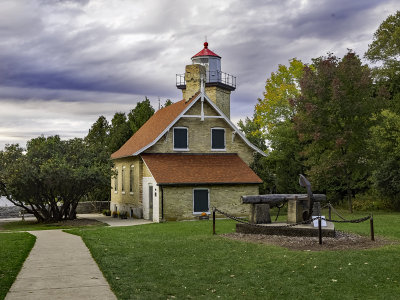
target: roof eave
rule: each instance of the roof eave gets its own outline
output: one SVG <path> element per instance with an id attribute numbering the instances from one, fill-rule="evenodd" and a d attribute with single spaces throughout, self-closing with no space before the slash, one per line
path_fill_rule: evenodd
<path id="1" fill-rule="evenodd" d="M 186 182 L 180 183 L 160 182 L 156 183 L 160 186 L 184 186 L 203 185 L 247 185 L 251 184 L 252 185 L 261 184 L 262 182 L 263 181 L 260 181 L 256 182 Z"/>

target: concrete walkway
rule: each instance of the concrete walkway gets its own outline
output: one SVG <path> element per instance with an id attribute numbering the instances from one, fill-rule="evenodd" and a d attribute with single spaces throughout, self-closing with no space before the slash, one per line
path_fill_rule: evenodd
<path id="1" fill-rule="evenodd" d="M 37 237 L 36 243 L 7 295 L 5 299 L 9 300 L 30 299 L 28 300 L 43 299 L 116 299 L 103 275 L 80 237 L 57 230 L 30 231 L 30 233 Z"/>

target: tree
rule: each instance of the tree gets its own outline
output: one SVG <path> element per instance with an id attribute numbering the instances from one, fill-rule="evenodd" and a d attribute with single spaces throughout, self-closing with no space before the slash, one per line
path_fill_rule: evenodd
<path id="1" fill-rule="evenodd" d="M 92 126 L 87 135 L 85 138 L 85 141 L 89 146 L 98 148 L 98 150 L 108 150 L 108 143 L 110 132 L 110 126 L 107 120 L 104 116 L 100 116 Z"/>
<path id="2" fill-rule="evenodd" d="M 261 132 L 259 124 L 254 121 L 255 114 L 252 119 L 246 117 L 245 121 L 239 120 L 238 126 L 245 135 L 248 140 L 254 145 L 264 151 L 268 151 L 265 142 L 265 138 Z M 254 160 L 250 166 L 253 170 L 263 181 L 263 183 L 260 187 L 260 193 L 263 194 L 270 192 L 273 186 L 273 176 L 270 171 L 267 165 L 267 161 L 265 157 L 258 153 L 255 153 Z"/>
<path id="3" fill-rule="evenodd" d="M 110 178 L 111 174 L 111 170 L 106 168 L 110 165 L 110 154 L 111 156 L 110 148 L 108 144 L 110 140 L 110 131 L 111 127 L 107 120 L 104 116 L 100 116 L 94 124 L 93 124 L 89 130 L 88 135 L 84 139 L 85 143 L 89 148 L 91 152 L 97 153 L 94 159 L 94 163 L 100 166 L 104 166 L 104 178 Z M 87 194 L 87 200 L 94 201 L 110 201 L 110 184 L 109 180 L 103 180 L 103 184 L 98 184 L 92 191 Z"/>
<path id="4" fill-rule="evenodd" d="M 110 153 L 112 153 L 116 151 L 131 137 L 133 133 L 130 126 L 126 116 L 125 113 L 120 112 L 116 112 L 118 113 L 115 113 L 112 120 L 111 121 L 111 125 L 109 137 L 108 146 Z"/>
<path id="5" fill-rule="evenodd" d="M 389 98 L 389 108 L 400 114 L 400 11 L 397 11 L 395 15 L 390 15 L 387 19 L 383 21 L 377 30 L 374 35 L 373 41 L 369 46 L 367 52 L 365 53 L 365 57 L 374 63 L 380 63 L 380 65 L 374 69 L 374 73 L 376 81 L 378 84 L 378 88 L 384 86 L 390 94 Z"/>
<path id="6" fill-rule="evenodd" d="M 400 115 L 385 109 L 380 115 L 381 121 L 375 126 L 371 128 L 372 137 L 370 143 L 370 148 L 374 156 L 374 169 L 372 177 L 372 181 L 376 189 L 382 196 L 390 199 L 396 209 L 400 209 Z"/>
<path id="7" fill-rule="evenodd" d="M 332 55 L 314 59 L 314 70 L 306 66 L 300 85 L 302 94 L 295 99 L 296 116 L 295 121 L 296 129 L 300 139 L 305 145 L 303 152 L 312 182 L 320 189 L 342 198 L 347 195 L 350 211 L 352 211 L 352 195 L 366 187 L 366 180 L 368 176 L 368 153 L 366 142 L 369 138 L 369 131 L 373 111 L 372 82 L 369 67 L 362 65 L 360 60 L 354 52 L 349 51 L 341 61 Z"/>
<path id="8" fill-rule="evenodd" d="M 271 72 L 271 77 L 267 79 L 265 87 L 264 98 L 262 99 L 258 99 L 255 109 L 255 118 L 265 133 L 269 132 L 276 126 L 288 120 L 292 120 L 295 113 L 294 106 L 290 104 L 290 100 L 296 97 L 300 94 L 299 83 L 305 65 L 300 61 L 294 58 L 289 61 L 289 67 L 282 65 L 278 65 L 278 72 Z"/>
<path id="9" fill-rule="evenodd" d="M 294 58 L 289 61 L 289 66 L 279 65 L 276 72 L 271 73 L 271 77 L 267 79 L 265 87 L 264 98 L 259 100 L 255 108 L 254 119 L 257 128 L 253 131 L 251 135 L 268 140 L 268 155 L 264 160 L 264 168 L 269 168 L 269 180 L 274 183 L 269 183 L 269 190 L 281 193 L 292 193 L 301 191 L 298 182 L 298 175 L 304 171 L 303 165 L 299 154 L 301 151 L 301 144 L 299 140 L 294 127 L 293 118 L 296 113 L 295 108 L 292 104 L 292 99 L 300 95 L 299 83 L 305 65 L 300 61 Z"/>
<path id="10" fill-rule="evenodd" d="M 245 121 L 239 120 L 238 125 L 238 126 L 245 135 L 248 140 L 254 145 L 256 146 L 263 151 L 266 151 L 267 149 L 265 138 L 261 130 L 260 124 L 255 121 L 256 116 L 255 112 L 252 119 L 246 117 Z"/>
<path id="11" fill-rule="evenodd" d="M 128 115 L 129 124 L 131 129 L 133 135 L 146 121 L 153 115 L 155 111 L 153 107 L 152 107 L 148 98 L 146 97 L 142 102 L 138 102 L 135 108 L 130 111 Z"/>
<path id="12" fill-rule="evenodd" d="M 162 107 L 164 108 L 171 105 L 172 104 L 174 103 L 169 99 L 167 99 Z"/>
<path id="13" fill-rule="evenodd" d="M 396 209 L 400 209 L 400 166 L 399 162 L 400 158 L 400 52 L 400 11 L 397 11 L 394 15 L 390 15 L 387 19 L 383 21 L 375 33 L 373 41 L 369 46 L 368 50 L 365 55 L 371 62 L 380 64 L 374 69 L 376 92 L 376 96 L 382 106 L 378 107 L 375 117 L 376 125 L 371 130 L 372 138 L 370 142 L 370 150 L 373 155 L 372 164 L 373 169 L 372 178 L 373 185 L 380 195 L 390 200 Z"/>
<path id="14" fill-rule="evenodd" d="M 96 153 L 91 151 L 83 141 L 77 138 L 66 141 L 60 140 L 59 136 L 46 137 L 42 136 L 28 141 L 26 151 L 17 145 L 8 145 L 0 154 L 0 195 L 5 197 L 15 205 L 23 208 L 29 213 L 33 214 L 40 222 L 50 222 L 76 218 L 76 208 L 80 199 L 100 184 L 104 184 L 104 179 L 105 166 L 95 164 Z M 108 170 L 111 166 L 106 166 Z"/>
<path id="15" fill-rule="evenodd" d="M 369 144 L 371 151 L 373 154 L 373 168 L 372 181 L 377 191 L 384 197 L 386 197 L 391 200 L 394 208 L 400 209 L 400 115 L 389 110 L 383 110 L 379 116 L 380 122 L 371 128 L 372 137 Z"/>

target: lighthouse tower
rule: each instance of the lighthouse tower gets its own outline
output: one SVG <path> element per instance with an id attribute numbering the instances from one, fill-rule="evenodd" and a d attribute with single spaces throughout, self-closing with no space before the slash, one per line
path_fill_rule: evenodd
<path id="1" fill-rule="evenodd" d="M 236 89 L 236 77 L 221 71 L 221 57 L 209 49 L 208 48 L 208 43 L 205 41 L 203 49 L 191 58 L 192 64 L 186 66 L 185 74 L 177 74 L 177 80 L 176 84 L 177 88 L 182 90 L 184 100 L 189 100 L 194 94 L 200 90 L 201 80 L 205 80 L 205 93 L 222 111 L 229 119 L 230 115 L 230 93 Z"/>

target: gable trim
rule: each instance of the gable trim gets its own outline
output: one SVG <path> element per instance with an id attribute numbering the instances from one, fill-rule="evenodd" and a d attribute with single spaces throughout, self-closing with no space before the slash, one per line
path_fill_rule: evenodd
<path id="1" fill-rule="evenodd" d="M 248 146 L 263 156 L 266 156 L 266 153 L 261 150 L 251 143 L 244 135 L 232 122 L 219 108 L 215 103 L 210 100 L 206 94 L 204 94 L 205 98 L 208 102 L 225 120 L 231 127 L 234 131 L 236 133 L 241 137 Z"/>
<path id="2" fill-rule="evenodd" d="M 150 143 L 144 147 L 130 155 L 133 156 L 138 155 L 144 151 L 151 147 L 158 142 L 161 138 L 163 136 L 174 126 L 177 121 L 183 117 L 188 117 L 188 116 L 192 117 L 192 115 L 184 115 L 199 99 L 205 99 L 212 108 L 218 112 L 219 116 L 204 116 L 204 118 L 223 118 L 229 125 L 233 129 L 235 133 L 237 133 L 248 146 L 263 156 L 266 156 L 266 153 L 259 149 L 248 140 L 244 135 L 232 122 L 219 108 L 216 104 L 209 99 L 205 92 L 203 93 L 199 93 L 195 99 L 163 130 L 159 136 Z M 193 116 L 201 118 L 200 114 L 199 116 Z"/>
<path id="3" fill-rule="evenodd" d="M 144 147 L 137 151 L 130 156 L 133 156 L 138 155 L 152 146 L 158 142 L 164 134 L 166 134 L 174 125 L 197 101 L 201 96 L 201 94 L 199 94 L 177 117 L 163 130 L 159 136 L 150 143 Z"/>
<path id="4" fill-rule="evenodd" d="M 200 115 L 183 115 L 182 118 L 199 118 L 199 119 L 203 117 Z M 205 116 L 204 114 L 203 118 L 207 119 L 208 117 L 208 119 L 215 118 L 217 119 L 224 118 L 223 116 Z"/>

